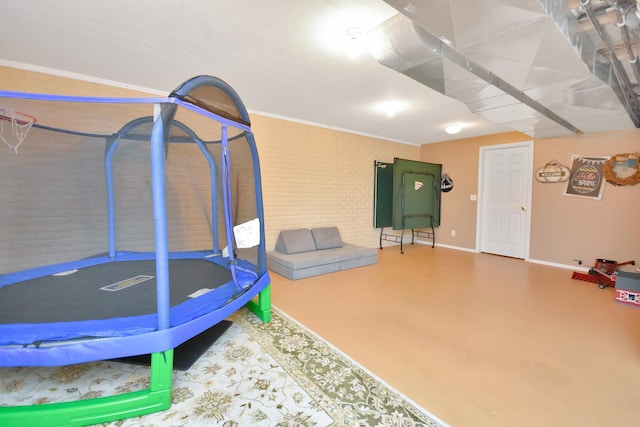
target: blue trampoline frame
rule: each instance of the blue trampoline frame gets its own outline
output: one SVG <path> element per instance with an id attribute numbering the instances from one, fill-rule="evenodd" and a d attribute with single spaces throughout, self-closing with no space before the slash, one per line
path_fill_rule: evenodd
<path id="1" fill-rule="evenodd" d="M 213 326 L 244 306 L 248 307 L 264 322 L 270 321 L 270 280 L 266 267 L 266 256 L 264 248 L 264 220 L 259 161 L 247 111 L 236 92 L 222 80 L 209 76 L 197 76 L 184 83 L 167 98 L 108 98 L 61 96 L 0 91 L 0 97 L 54 101 L 101 103 L 154 103 L 160 107 L 156 118 L 146 117 L 131 122 L 121 130 L 123 134 L 140 123 L 153 122 L 150 144 L 152 194 L 154 222 L 155 252 L 143 253 L 117 252 L 115 244 L 115 223 L 111 161 L 118 144 L 118 136 L 109 142 L 105 156 L 109 227 L 109 250 L 107 255 L 7 274 L 0 276 L 0 287 L 20 281 L 95 264 L 137 259 L 155 259 L 157 307 L 157 314 L 143 317 L 147 327 L 121 336 L 110 336 L 87 340 L 69 333 L 68 341 L 49 346 L 0 345 L 0 367 L 65 365 L 152 353 L 150 389 L 144 391 L 82 401 L 32 406 L 0 407 L 0 417 L 3 426 L 48 425 L 85 425 L 111 421 L 167 409 L 171 403 L 171 385 L 173 349 L 190 338 Z M 185 126 L 173 120 L 178 106 L 182 107 L 221 123 L 222 183 L 226 240 L 229 248 L 233 248 L 228 127 L 242 130 L 250 149 L 253 163 L 257 215 L 260 220 L 260 242 L 255 273 L 246 261 L 236 259 L 232 249 L 223 260 L 218 245 L 215 199 L 216 179 L 215 163 L 201 141 Z M 164 145 L 168 142 L 170 126 L 177 126 L 191 136 L 209 162 L 212 199 L 212 225 L 213 251 L 169 253 L 167 232 L 164 167 Z M 169 300 L 169 260 L 179 258 L 203 259 L 229 267 L 233 280 L 225 285 L 194 299 L 181 309 L 171 308 Z M 191 91 L 202 86 L 210 86 L 223 91 L 234 101 L 241 120 L 228 119 L 184 100 Z M 5 332 L 19 335 L 27 330 L 25 325 L 6 325 Z M 66 331 L 63 324 L 61 331 L 63 337 Z M 197 313 L 188 318 L 188 312 Z"/>

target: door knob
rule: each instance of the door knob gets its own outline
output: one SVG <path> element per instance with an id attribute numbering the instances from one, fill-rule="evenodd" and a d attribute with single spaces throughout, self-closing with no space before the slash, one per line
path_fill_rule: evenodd
<path id="1" fill-rule="evenodd" d="M 522 206 L 520 207 L 521 211 L 526 211 L 526 207 L 524 206 Z"/>

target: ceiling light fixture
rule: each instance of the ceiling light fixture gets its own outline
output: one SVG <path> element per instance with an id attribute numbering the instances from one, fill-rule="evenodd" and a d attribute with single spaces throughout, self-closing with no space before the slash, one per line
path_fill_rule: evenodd
<path id="1" fill-rule="evenodd" d="M 462 125 L 457 123 L 453 123 L 455 124 L 451 124 L 445 127 L 445 131 L 446 133 L 451 135 L 458 134 L 462 129 Z"/>
<path id="2" fill-rule="evenodd" d="M 355 1 L 352 7 L 341 8 L 337 11 L 333 11 L 316 17 L 313 32 L 316 36 L 318 47 L 330 54 L 335 54 L 341 56 L 346 56 L 351 59 L 363 58 L 369 53 L 368 48 L 369 30 L 397 13 L 397 11 L 385 4 L 376 7 L 364 6 L 362 1 Z"/>
<path id="3" fill-rule="evenodd" d="M 357 27 L 351 27 L 346 30 L 346 34 L 349 38 L 352 41 L 356 41 L 360 40 L 363 36 L 364 32 L 361 28 Z"/>
<path id="4" fill-rule="evenodd" d="M 366 52 L 367 46 L 365 42 L 366 38 L 366 32 L 362 28 L 353 26 L 355 27 L 350 27 L 345 30 L 347 41 L 343 42 L 345 51 L 348 57 L 352 59 L 356 59 Z"/>
<path id="5" fill-rule="evenodd" d="M 390 118 L 394 117 L 397 113 L 405 110 L 408 108 L 408 104 L 406 102 L 395 100 L 387 101 L 376 104 L 375 109 Z"/>

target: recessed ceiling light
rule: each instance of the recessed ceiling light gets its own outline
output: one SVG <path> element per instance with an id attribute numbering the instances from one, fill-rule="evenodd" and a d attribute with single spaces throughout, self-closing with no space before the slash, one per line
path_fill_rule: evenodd
<path id="1" fill-rule="evenodd" d="M 384 113 L 386 115 L 391 118 L 395 116 L 399 112 L 406 110 L 408 108 L 408 104 L 406 102 L 397 100 L 392 100 L 390 101 L 386 101 L 376 104 L 375 109 L 380 112 Z"/>
<path id="2" fill-rule="evenodd" d="M 317 18 L 313 31 L 316 35 L 316 39 L 319 47 L 329 53 L 347 57 L 354 60 L 369 55 L 368 44 L 369 30 L 398 12 L 386 5 L 378 7 L 354 7 L 331 12 Z M 358 5 L 363 2 L 351 2 Z"/>
<path id="3" fill-rule="evenodd" d="M 445 127 L 445 132 L 452 135 L 454 134 L 458 134 L 462 129 L 462 125 L 457 123 L 453 123 L 455 124 L 451 124 Z"/>

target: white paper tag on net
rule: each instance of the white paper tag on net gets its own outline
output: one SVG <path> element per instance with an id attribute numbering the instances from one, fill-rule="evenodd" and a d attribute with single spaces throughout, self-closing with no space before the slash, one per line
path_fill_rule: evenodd
<path id="1" fill-rule="evenodd" d="M 237 248 L 248 248 L 256 246 L 260 243 L 260 223 L 259 218 L 255 218 L 251 220 L 241 224 L 237 225 L 233 228 Z"/>

